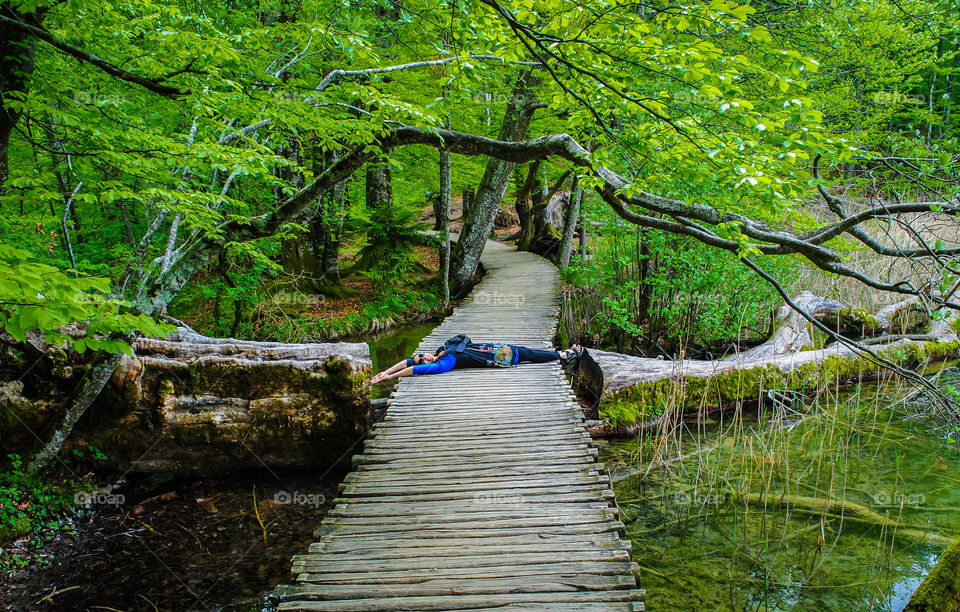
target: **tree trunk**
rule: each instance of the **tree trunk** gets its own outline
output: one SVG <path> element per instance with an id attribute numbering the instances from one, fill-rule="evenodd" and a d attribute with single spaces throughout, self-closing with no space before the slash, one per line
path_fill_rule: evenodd
<path id="1" fill-rule="evenodd" d="M 35 473 L 49 465 L 58 455 L 64 443 L 87 408 L 99 395 L 122 359 L 123 354 L 101 354 L 88 368 L 76 389 L 68 398 L 62 418 L 50 431 L 46 441 L 30 458 L 27 464 L 28 472 Z"/>
<path id="2" fill-rule="evenodd" d="M 450 257 L 450 216 L 452 193 L 452 171 L 451 154 L 446 151 L 440 151 L 440 185 L 438 206 L 436 210 L 437 226 L 440 232 L 441 242 L 439 253 L 439 268 L 438 273 L 441 277 L 444 303 L 444 308 L 449 307 L 450 289 L 449 279 Z M 451 120 L 448 113 L 447 120 L 447 127 L 450 127 Z"/>
<path id="3" fill-rule="evenodd" d="M 952 610 L 957 610 L 960 599 L 960 538 L 948 546 L 936 564 L 913 594 L 903 612 L 942 612 Z M 896 532 L 900 533 L 899 527 Z"/>
<path id="4" fill-rule="evenodd" d="M 473 205 L 474 193 L 473 189 L 469 187 L 464 190 L 462 196 L 462 204 L 461 219 L 465 222 Z"/>
<path id="5" fill-rule="evenodd" d="M 497 211 L 503 199 L 515 164 L 492 156 L 488 161 L 484 174 L 478 187 L 469 214 L 464 216 L 464 225 L 459 238 L 451 255 L 451 294 L 460 298 L 467 293 L 471 287 L 486 240 L 493 230 Z M 525 137 L 536 105 L 533 101 L 533 92 L 540 82 L 531 69 L 521 73 L 513 90 L 498 137 L 502 141 L 516 141 Z"/>
<path id="6" fill-rule="evenodd" d="M 0 195 L 4 194 L 4 184 L 9 176 L 9 162 L 8 158 L 10 139 L 22 112 L 6 104 L 14 99 L 18 100 L 27 93 L 30 80 L 34 70 L 35 49 L 30 38 L 20 30 L 0 23 L 0 110 L 0 186 Z M 22 14 L 12 8 L 10 2 L 1 2 L 0 12 L 6 16 L 38 26 L 42 25 L 44 8 L 34 13 Z"/>
<path id="7" fill-rule="evenodd" d="M 80 424 L 68 439 L 56 437 L 65 449 L 110 446 L 109 466 L 118 470 L 208 474 L 245 468 L 330 466 L 365 432 L 369 415 L 369 386 L 364 382 L 370 374 L 369 348 L 363 343 L 292 344 L 209 338 L 182 327 L 165 339 L 138 338 L 133 342 L 134 356 L 114 356 L 89 374 L 99 378 L 109 369 L 103 396 L 90 407 L 92 420 Z M 57 455 L 53 446 L 37 458 L 47 461 Z"/>
<path id="8" fill-rule="evenodd" d="M 555 259 L 559 251 L 562 235 L 557 229 L 557 225 L 562 225 L 562 220 L 570 206 L 569 196 L 565 193 L 559 193 L 564 183 L 573 171 L 567 170 L 551 187 L 544 181 L 542 190 L 538 189 L 531 192 L 532 214 L 532 234 L 526 249 L 548 259 Z"/>
<path id="9" fill-rule="evenodd" d="M 365 190 L 366 206 L 377 213 L 377 220 L 384 225 L 391 225 L 393 214 L 392 171 L 389 163 L 372 163 L 367 166 Z"/>
<path id="10" fill-rule="evenodd" d="M 529 246 L 533 236 L 532 217 L 532 210 L 528 199 L 532 190 L 534 190 L 539 171 L 541 161 L 535 161 L 529 165 L 526 179 L 517 185 L 515 206 L 517 213 L 520 227 L 520 231 L 517 240 L 517 248 L 522 251 L 529 250 Z"/>
<path id="11" fill-rule="evenodd" d="M 557 260 L 558 267 L 563 271 L 569 266 L 572 250 L 572 246 L 573 238 L 577 224 L 581 204 L 583 196 L 583 191 L 578 187 L 580 177 L 576 176 L 571 189 L 571 200 L 568 205 L 564 219 L 564 225 Z"/>
<path id="12" fill-rule="evenodd" d="M 347 185 L 350 179 L 346 179 L 334 187 L 329 196 L 325 198 L 324 222 L 326 227 L 324 236 L 322 266 L 325 279 L 336 284 L 340 282 L 339 259 L 339 252 L 345 218 L 345 204 Z"/>

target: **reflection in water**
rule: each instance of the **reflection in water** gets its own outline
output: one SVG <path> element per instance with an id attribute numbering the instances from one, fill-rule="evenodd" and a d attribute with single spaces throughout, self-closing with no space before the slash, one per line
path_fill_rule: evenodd
<path id="1" fill-rule="evenodd" d="M 942 553 L 946 542 L 960 536 L 960 455 L 932 420 L 916 418 L 914 408 L 905 408 L 896 387 L 864 386 L 845 396 L 825 395 L 809 401 L 807 416 L 787 418 L 782 409 L 766 409 L 758 416 L 738 415 L 707 425 L 689 424 L 636 441 L 608 446 L 608 460 L 637 473 L 617 484 L 618 497 L 651 609 L 772 610 L 900 610 Z"/>

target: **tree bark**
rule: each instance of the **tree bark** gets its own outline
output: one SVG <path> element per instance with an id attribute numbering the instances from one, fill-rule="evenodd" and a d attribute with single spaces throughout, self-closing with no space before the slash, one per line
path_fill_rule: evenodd
<path id="1" fill-rule="evenodd" d="M 523 251 L 528 250 L 534 234 L 532 205 L 529 200 L 532 193 L 542 188 L 538 183 L 541 162 L 537 160 L 530 164 L 526 178 L 517 189 L 515 207 L 518 215 L 520 230 L 517 242 L 517 249 Z"/>
<path id="2" fill-rule="evenodd" d="M 462 192 L 462 202 L 461 219 L 465 222 L 472 208 L 474 197 L 474 191 L 468 187 Z"/>
<path id="3" fill-rule="evenodd" d="M 296 467 L 331 465 L 365 432 L 369 414 L 369 386 L 364 382 L 370 374 L 369 348 L 363 343 L 322 343 L 296 344 L 242 341 L 231 338 L 210 338 L 181 327 L 165 339 L 139 338 L 133 342 L 134 356 L 114 356 L 90 375 L 98 378 L 108 367 L 112 373 L 102 397 L 92 408 L 94 418 L 90 425 L 79 425 L 68 440 L 60 435 L 55 440 L 67 449 L 109 445 L 109 465 L 115 469 L 207 474 L 262 465 Z M 45 461 L 57 455 L 54 446 L 37 457 Z"/>
<path id="4" fill-rule="evenodd" d="M 960 540 L 956 540 L 952 544 L 948 545 L 936 564 L 913 594 L 903 612 L 942 612 L 952 610 L 957 610 L 960 599 Z M 898 528 L 896 534 L 901 533 Z"/>
<path id="5" fill-rule="evenodd" d="M 87 408 L 99 395 L 122 359 L 123 354 L 101 354 L 88 368 L 76 389 L 68 398 L 62 418 L 56 426 L 50 430 L 47 440 L 30 458 L 27 464 L 28 472 L 35 473 L 49 465 L 58 455 L 64 443 Z"/>
<path id="6" fill-rule="evenodd" d="M 459 238 L 451 255 L 451 294 L 456 297 L 463 297 L 471 287 L 486 240 L 493 230 L 496 215 L 505 194 L 514 166 L 513 161 L 490 156 L 470 210 L 464 217 L 464 225 Z M 525 137 L 536 105 L 533 101 L 533 92 L 540 81 L 531 70 L 526 70 L 519 76 L 508 104 L 498 139 L 502 141 L 516 141 Z"/>
<path id="7" fill-rule="evenodd" d="M 583 196 L 583 191 L 579 187 L 579 176 L 574 178 L 571 188 L 571 197 L 564 218 L 564 225 L 557 260 L 558 267 L 562 270 L 567 269 L 571 258 L 573 238 L 577 224 L 581 204 Z"/>
<path id="8" fill-rule="evenodd" d="M 378 222 L 388 226 L 392 223 L 393 213 L 392 172 L 389 163 L 379 163 L 375 164 L 369 164 L 366 173 L 365 195 L 366 199 L 366 206 L 372 211 L 376 211 Z"/>
<path id="9" fill-rule="evenodd" d="M 438 206 L 436 210 L 436 217 L 437 227 L 440 231 L 441 241 L 439 253 L 439 268 L 438 273 L 441 277 L 444 308 L 449 307 L 450 291 L 449 275 L 450 263 L 450 216 L 452 193 L 452 169 L 451 154 L 447 151 L 440 151 L 440 185 Z M 447 119 L 447 127 L 450 128 L 451 118 L 448 112 Z"/>
<path id="10" fill-rule="evenodd" d="M 328 197 L 324 199 L 323 220 L 325 227 L 323 246 L 322 265 L 324 276 L 327 281 L 337 284 L 341 281 L 339 265 L 340 248 L 346 209 L 345 203 L 347 186 L 350 179 L 347 179 L 335 186 Z"/>
<path id="11" fill-rule="evenodd" d="M 542 191 L 539 187 L 531 192 L 532 216 L 532 234 L 526 247 L 520 250 L 529 250 L 548 259 L 555 259 L 559 251 L 562 234 L 557 230 L 558 218 L 558 212 L 561 220 L 570 205 L 569 197 L 565 194 L 558 194 L 566 180 L 573 171 L 568 170 L 559 177 L 551 188 L 545 181 L 542 185 Z"/>
<path id="12" fill-rule="evenodd" d="M 4 184 L 9 176 L 9 149 L 10 139 L 22 112 L 5 104 L 27 93 L 35 65 L 35 48 L 28 33 L 20 29 L 16 29 L 5 23 L 0 23 L 0 195 L 4 194 Z M 0 15 L 41 27 L 45 8 L 31 13 L 22 14 L 12 8 L 10 2 L 1 2 L 0 7 Z"/>

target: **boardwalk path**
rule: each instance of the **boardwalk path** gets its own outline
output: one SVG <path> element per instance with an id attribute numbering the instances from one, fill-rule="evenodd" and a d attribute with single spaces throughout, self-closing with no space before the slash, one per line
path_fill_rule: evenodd
<path id="1" fill-rule="evenodd" d="M 293 561 L 294 584 L 278 587 L 282 610 L 643 610 L 643 591 L 637 589 L 628 543 L 622 540 L 609 482 L 595 461 L 597 453 L 581 423 L 582 416 L 557 363 L 502 369 L 459 370 L 448 374 L 401 379 L 386 416 L 355 465 L 336 504 L 314 535 L 319 539 Z M 534 347 L 550 346 L 558 312 L 556 269 L 543 259 L 490 241 L 482 258 L 488 273 L 469 299 L 420 343 L 421 350 L 433 350 L 456 333 L 466 333 L 475 341 L 501 341 Z"/>

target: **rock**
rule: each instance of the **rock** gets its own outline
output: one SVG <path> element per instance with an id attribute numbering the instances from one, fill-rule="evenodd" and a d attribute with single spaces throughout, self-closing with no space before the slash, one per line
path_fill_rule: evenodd
<path id="1" fill-rule="evenodd" d="M 507 207 L 501 207 L 496 214 L 495 227 L 500 228 L 505 228 L 514 226 L 519 224 L 519 218 L 516 212 Z"/>

